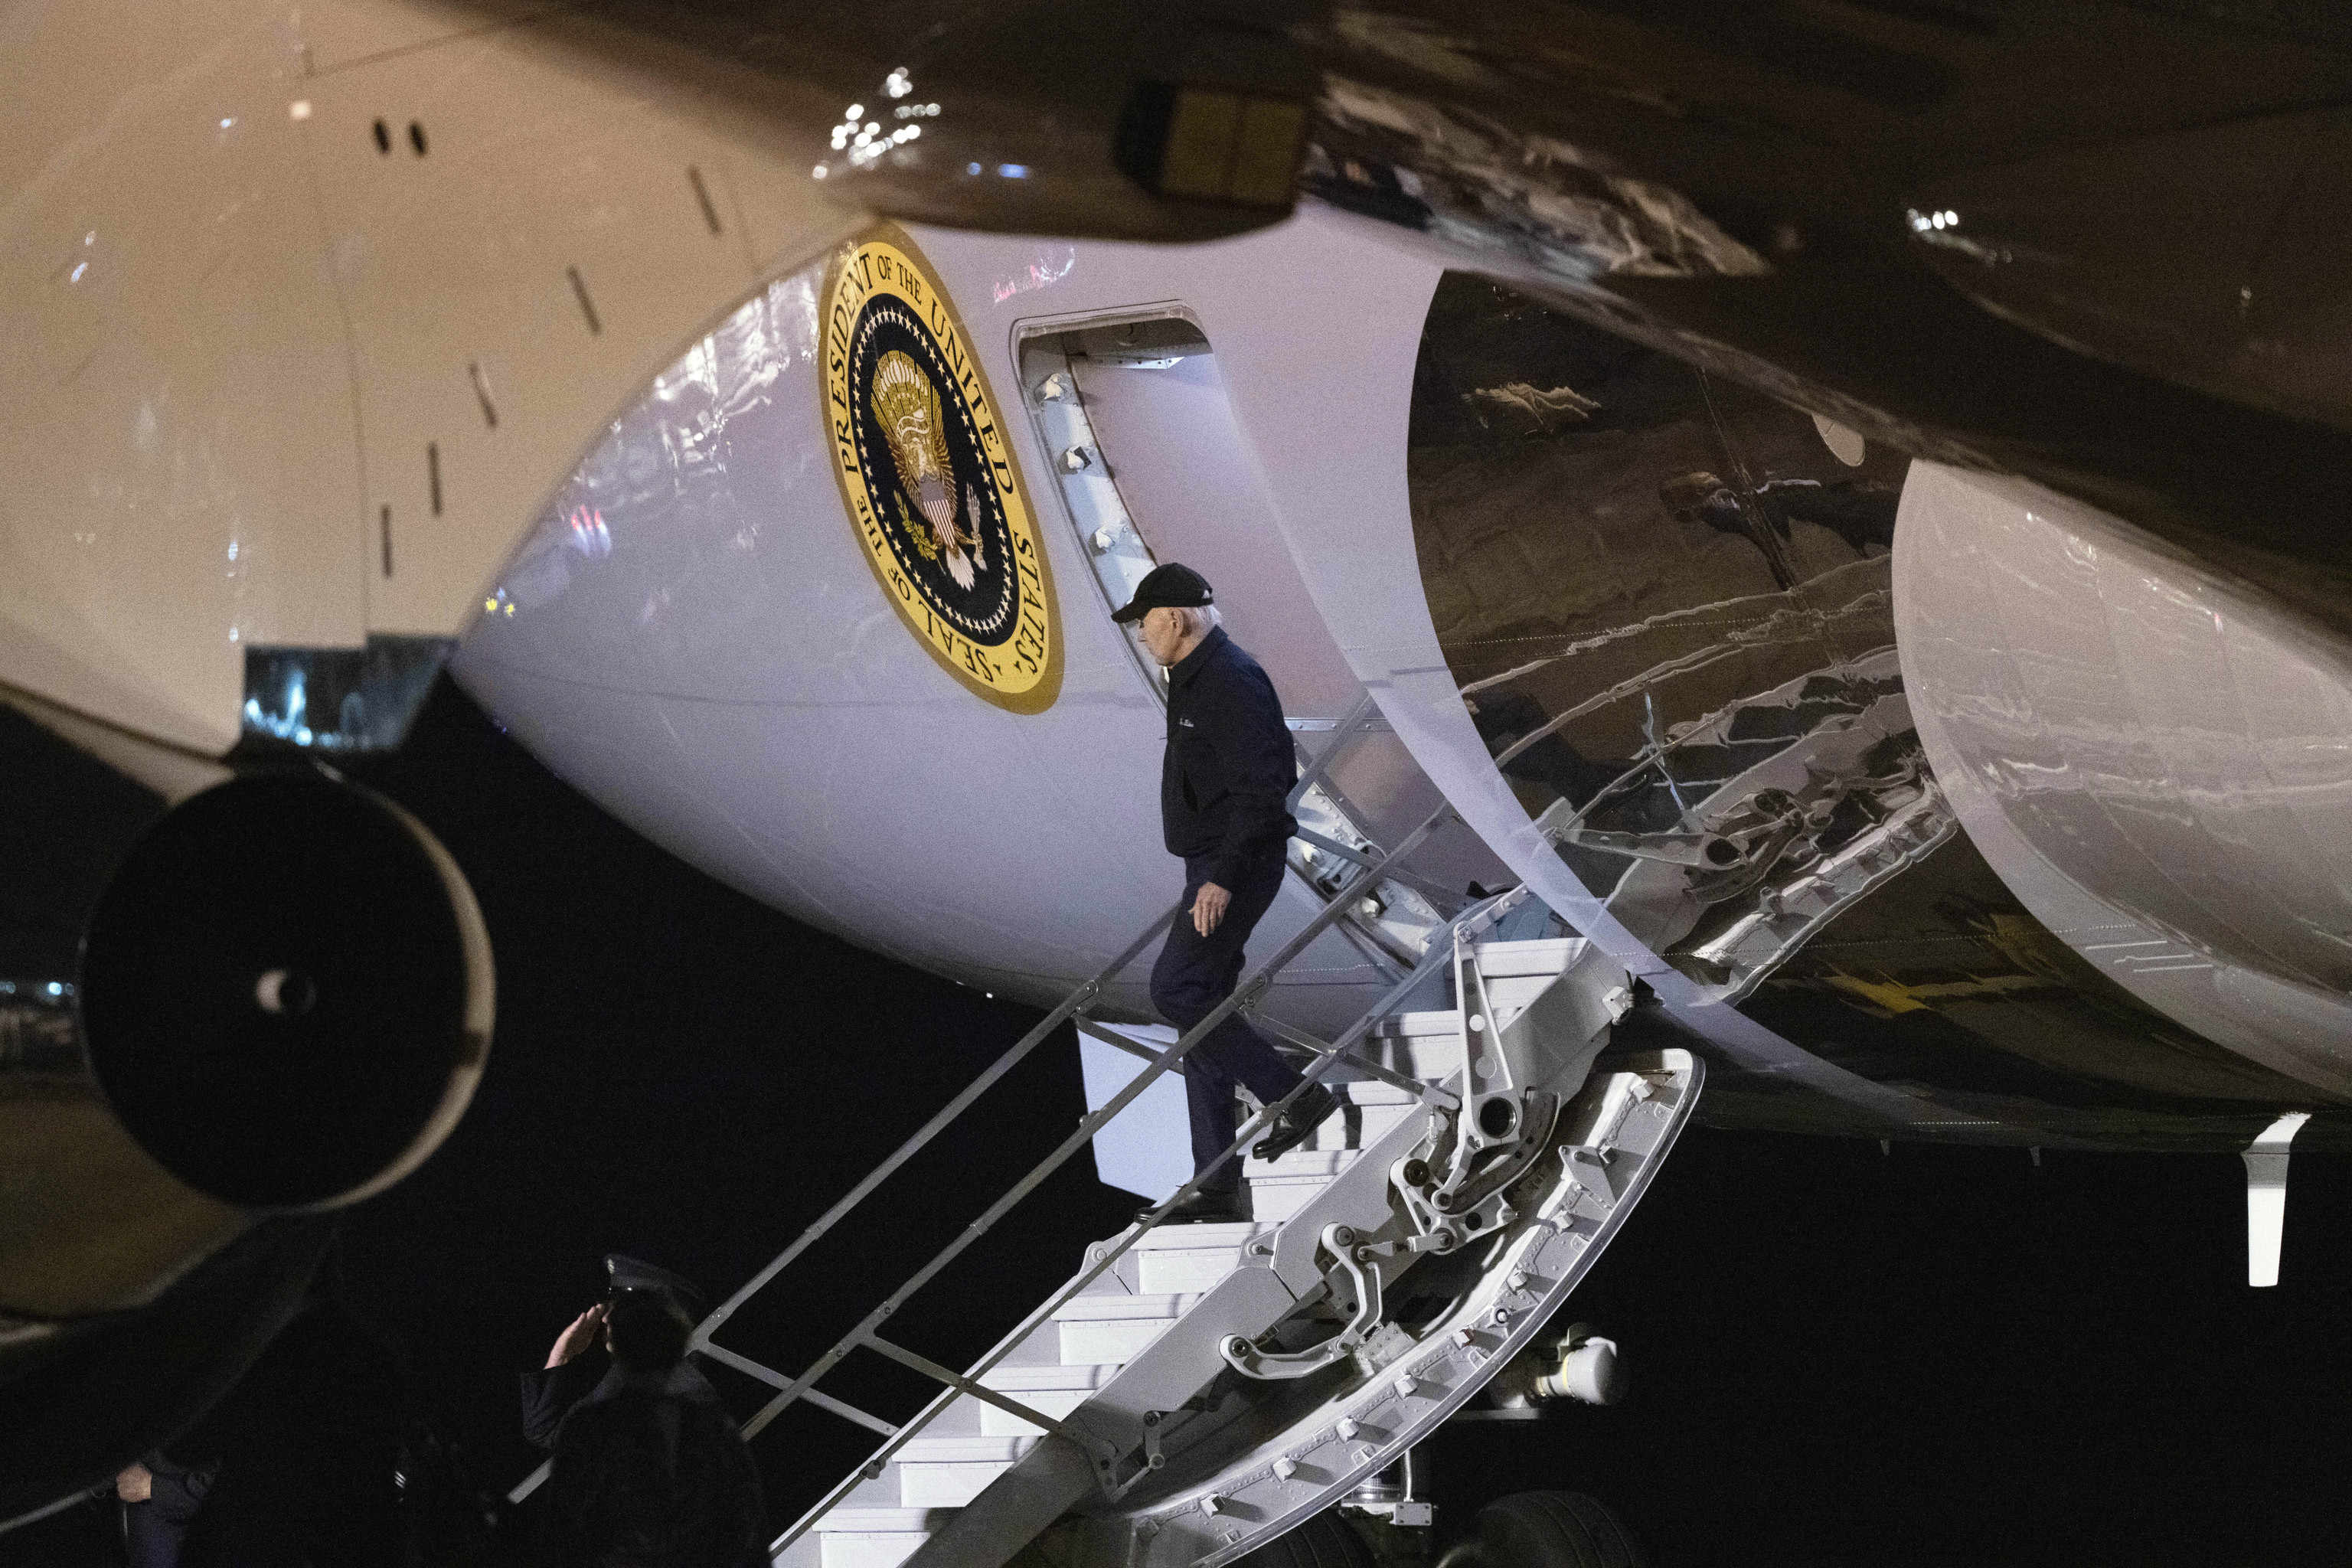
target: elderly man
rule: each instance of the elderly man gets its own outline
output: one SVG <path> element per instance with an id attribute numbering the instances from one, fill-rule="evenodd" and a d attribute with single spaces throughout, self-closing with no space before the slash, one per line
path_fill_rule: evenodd
<path id="1" fill-rule="evenodd" d="M 1150 572 L 1113 619 L 1138 625 L 1144 648 L 1167 670 L 1167 727 L 1160 795 L 1165 847 L 1185 863 L 1184 909 L 1164 944 L 1151 979 L 1154 1005 L 1176 1026 L 1188 1031 L 1233 994 L 1243 969 L 1244 942 L 1281 887 L 1286 840 L 1296 828 L 1286 800 L 1297 777 L 1295 753 L 1277 696 L 1264 669 L 1219 626 L 1210 584 L 1194 571 L 1171 562 Z M 1301 1077 L 1237 1014 L 1225 1019 L 1182 1062 L 1199 1191 L 1168 1215 L 1172 1223 L 1244 1219 L 1238 1163 L 1215 1164 L 1237 1131 L 1235 1084 L 1271 1105 L 1297 1087 Z M 1253 1153 L 1268 1160 L 1297 1145 L 1337 1105 L 1336 1098 L 1317 1084 L 1277 1118 Z"/>

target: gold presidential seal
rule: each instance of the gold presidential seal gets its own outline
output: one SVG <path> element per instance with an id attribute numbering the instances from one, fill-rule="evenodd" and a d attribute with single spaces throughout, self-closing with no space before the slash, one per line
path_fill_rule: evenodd
<path id="1" fill-rule="evenodd" d="M 945 292 L 904 234 L 887 228 L 844 249 L 828 272 L 824 297 L 825 415 L 835 470 L 846 506 L 886 597 L 940 663 L 979 695 L 1015 712 L 1036 713 L 1055 701 L 1060 682 L 1059 633 L 1047 566 L 1007 436 L 975 356 Z"/>

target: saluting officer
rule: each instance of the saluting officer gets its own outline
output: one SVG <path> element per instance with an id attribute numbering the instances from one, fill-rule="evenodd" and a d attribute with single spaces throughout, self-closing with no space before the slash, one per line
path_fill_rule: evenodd
<path id="1" fill-rule="evenodd" d="M 553 1448 L 564 1420 L 577 1407 L 612 1397 L 626 1384 L 620 1367 L 599 1364 L 585 1353 L 600 1345 L 610 1351 L 606 1324 L 612 1309 L 630 1295 L 644 1294 L 668 1301 L 690 1322 L 700 1314 L 701 1293 L 691 1282 L 668 1270 L 625 1255 L 610 1254 L 604 1259 L 609 1284 L 604 1299 L 582 1313 L 559 1336 L 542 1369 L 522 1373 L 523 1432 L 528 1440 L 541 1447 Z M 691 1362 L 680 1359 L 667 1374 L 670 1394 L 719 1407 L 719 1394 Z"/>
<path id="2" fill-rule="evenodd" d="M 1160 789 L 1165 847 L 1185 864 L 1184 909 L 1163 945 L 1150 983 L 1153 1003 L 1178 1028 L 1188 1031 L 1233 994 L 1243 969 L 1244 942 L 1282 884 L 1286 840 L 1297 828 L 1287 801 L 1297 777 L 1295 752 L 1276 690 L 1262 668 L 1222 629 L 1209 583 L 1189 567 L 1170 562 L 1150 572 L 1114 620 L 1137 624 L 1144 647 L 1167 671 L 1167 737 Z M 1172 1223 L 1244 1219 L 1238 1161 L 1209 1170 L 1237 1131 L 1236 1082 L 1270 1105 L 1298 1087 L 1300 1077 L 1237 1012 L 1194 1047 L 1182 1062 L 1196 1173 L 1207 1173 L 1198 1192 L 1168 1216 Z M 1267 1160 L 1297 1145 L 1337 1106 L 1336 1097 L 1317 1083 L 1276 1118 L 1252 1152 Z"/>

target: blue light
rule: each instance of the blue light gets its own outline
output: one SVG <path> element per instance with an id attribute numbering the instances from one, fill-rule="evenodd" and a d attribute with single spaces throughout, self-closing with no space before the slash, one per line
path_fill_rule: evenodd
<path id="1" fill-rule="evenodd" d="M 982 173 L 982 165 L 977 162 L 968 163 L 967 170 L 968 175 L 978 176 Z"/>
<path id="2" fill-rule="evenodd" d="M 1029 170 L 1027 166 L 1015 163 L 1005 163 L 998 166 L 997 173 L 1002 177 L 1011 179 L 1022 179 L 1028 177 Z"/>
<path id="3" fill-rule="evenodd" d="M 65 988 L 62 983 L 53 981 L 47 984 L 46 990 L 50 996 L 61 996 L 64 993 Z"/>

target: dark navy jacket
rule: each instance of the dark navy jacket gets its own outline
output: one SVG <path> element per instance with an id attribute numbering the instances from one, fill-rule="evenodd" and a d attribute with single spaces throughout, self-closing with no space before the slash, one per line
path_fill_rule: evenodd
<path id="1" fill-rule="evenodd" d="M 1275 689 L 1264 670 L 1219 627 L 1213 627 L 1203 641 L 1169 671 L 1167 747 L 1163 762 L 1161 797 L 1165 846 L 1172 855 L 1210 858 L 1208 879 L 1231 890 L 1249 872 L 1278 864 L 1297 823 L 1287 810 L 1287 796 L 1297 779 L 1296 753 Z"/>

